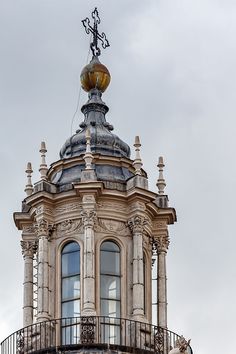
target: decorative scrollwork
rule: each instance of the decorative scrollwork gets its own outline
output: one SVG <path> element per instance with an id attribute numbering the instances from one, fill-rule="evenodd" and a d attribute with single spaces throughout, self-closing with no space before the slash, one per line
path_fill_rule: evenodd
<path id="1" fill-rule="evenodd" d="M 163 328 L 157 327 L 154 330 L 154 352 L 160 354 L 164 354 L 164 332 Z"/>
<path id="2" fill-rule="evenodd" d="M 96 326 L 95 322 L 96 318 L 91 316 L 87 316 L 89 317 L 81 317 L 81 333 L 80 340 L 81 338 L 81 343 L 94 343 L 95 341 L 95 326 Z"/>
<path id="3" fill-rule="evenodd" d="M 128 225 L 133 233 L 142 233 L 144 230 L 145 225 L 147 225 L 148 221 L 147 219 L 139 215 L 136 215 L 128 221 Z"/>
<path id="4" fill-rule="evenodd" d="M 182 353 L 184 353 L 187 349 L 189 345 L 191 340 L 188 340 L 188 341 L 182 336 L 180 336 L 176 341 L 175 346 L 180 349 L 178 350 Z"/>
<path id="5" fill-rule="evenodd" d="M 24 352 L 25 343 L 24 340 L 24 330 L 21 330 L 16 333 L 16 344 L 17 354 L 23 354 Z"/>
<path id="6" fill-rule="evenodd" d="M 92 210 L 83 210 L 81 213 L 82 221 L 84 226 L 91 227 L 93 227 L 96 221 L 97 217 L 96 211 Z"/>
<path id="7" fill-rule="evenodd" d="M 50 237 L 52 232 L 54 229 L 54 225 L 48 223 L 48 221 L 44 219 L 39 220 L 35 225 L 34 223 L 35 231 L 35 232 L 38 237 L 43 236 L 45 236 Z"/>
<path id="8" fill-rule="evenodd" d="M 37 240 L 33 241 L 26 241 L 22 240 L 21 242 L 22 252 L 23 257 L 33 257 L 36 252 L 37 252 L 38 244 Z"/>
<path id="9" fill-rule="evenodd" d="M 82 22 L 84 27 L 87 34 L 91 33 L 93 36 L 93 40 L 90 45 L 91 51 L 92 49 L 93 56 L 98 56 L 101 54 L 101 50 L 98 46 L 98 41 L 100 41 L 102 45 L 103 49 L 110 46 L 109 42 L 108 41 L 104 32 L 100 34 L 98 31 L 98 25 L 101 21 L 98 12 L 97 8 L 95 8 L 95 9 L 92 13 L 93 22 L 94 22 L 92 27 L 90 24 L 90 20 L 87 16 Z"/>
<path id="10" fill-rule="evenodd" d="M 167 235 L 160 235 L 153 240 L 152 249 L 153 254 L 155 254 L 157 252 L 159 254 L 162 252 L 166 252 L 168 249 L 170 243 L 169 236 Z"/>

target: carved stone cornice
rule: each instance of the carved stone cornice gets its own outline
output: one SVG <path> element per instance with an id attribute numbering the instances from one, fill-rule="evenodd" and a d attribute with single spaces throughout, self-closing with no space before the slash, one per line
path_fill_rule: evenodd
<path id="1" fill-rule="evenodd" d="M 159 254 L 163 252 L 167 252 L 170 243 L 169 238 L 169 236 L 167 235 L 161 235 L 156 238 L 155 238 L 154 242 L 153 247 L 156 251 Z"/>
<path id="2" fill-rule="evenodd" d="M 138 215 L 137 215 L 128 220 L 128 225 L 130 229 L 133 234 L 136 233 L 143 233 L 144 231 L 145 225 L 147 225 L 148 221 L 148 219 L 142 216 Z"/>
<path id="3" fill-rule="evenodd" d="M 46 219 L 40 219 L 39 221 L 34 224 L 35 232 L 38 238 L 43 237 L 41 236 L 46 236 L 48 239 L 51 235 L 52 230 L 53 232 L 53 225 L 49 223 Z"/>
<path id="4" fill-rule="evenodd" d="M 82 222 L 84 227 L 93 227 L 95 225 L 97 218 L 97 214 L 95 210 L 82 210 L 81 212 Z"/>
<path id="5" fill-rule="evenodd" d="M 33 224 L 31 225 L 26 225 L 22 227 L 22 233 L 25 234 L 34 234 L 35 232 L 35 228 Z"/>
<path id="6" fill-rule="evenodd" d="M 22 240 L 21 242 L 22 254 L 25 259 L 25 257 L 29 257 L 33 258 L 34 255 L 37 251 L 38 246 L 38 242 L 36 240 L 32 241 L 26 241 Z"/>

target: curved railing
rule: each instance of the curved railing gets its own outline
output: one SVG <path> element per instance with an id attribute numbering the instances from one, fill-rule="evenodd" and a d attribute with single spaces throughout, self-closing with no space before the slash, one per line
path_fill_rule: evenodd
<path id="1" fill-rule="evenodd" d="M 114 318 L 102 316 L 85 316 L 83 317 L 63 318 L 36 323 L 27 327 L 21 329 L 12 334 L 1 343 L 1 354 L 15 354 L 44 353 L 63 351 L 85 350 L 92 349 L 97 351 L 102 350 L 117 350 L 128 353 L 163 354 L 168 354 L 170 350 L 174 347 L 176 342 L 181 337 L 174 333 L 164 328 L 142 322 L 119 318 Z M 192 354 L 192 350 L 189 345 L 187 349 L 188 354 Z"/>

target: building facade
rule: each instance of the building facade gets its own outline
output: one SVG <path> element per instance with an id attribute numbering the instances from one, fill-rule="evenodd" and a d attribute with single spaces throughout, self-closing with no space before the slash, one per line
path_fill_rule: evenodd
<path id="1" fill-rule="evenodd" d="M 113 133 L 113 126 L 105 120 L 108 107 L 102 100 L 102 95 L 110 83 L 110 72 L 99 60 L 97 21 L 92 28 L 86 18 L 84 24 L 86 31 L 90 28 L 94 31 L 91 47 L 93 54 L 91 62 L 81 71 L 81 85 L 88 93 L 88 100 L 82 107 L 84 119 L 76 133 L 67 140 L 60 151 L 60 159 L 47 168 L 45 143 L 40 144 L 41 162 L 40 168 L 41 178 L 33 187 L 31 179 L 32 169 L 29 162 L 26 170 L 27 176 L 26 193 L 21 212 L 14 213 L 15 224 L 22 233 L 21 245 L 24 262 L 23 328 L 10 336 L 1 344 L 2 354 L 71 351 L 102 351 L 156 353 L 193 353 L 189 343 L 175 333 L 168 330 L 167 317 L 166 257 L 169 244 L 168 226 L 176 221 L 176 214 L 174 208 L 168 206 L 168 198 L 164 191 L 165 185 L 163 174 L 163 157 L 159 158 L 158 166 L 159 172 L 157 184 L 158 191 L 149 191 L 147 174 L 142 167 L 139 136 L 134 139 L 135 158 L 131 159 L 129 146 Z M 93 18 L 99 18 L 95 8 Z"/>

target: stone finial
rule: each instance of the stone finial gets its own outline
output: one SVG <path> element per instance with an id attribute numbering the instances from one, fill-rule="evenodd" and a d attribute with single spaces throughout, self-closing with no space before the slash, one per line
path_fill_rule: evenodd
<path id="1" fill-rule="evenodd" d="M 133 165 L 135 169 L 135 174 L 137 175 L 141 175 L 141 168 L 143 164 L 141 158 L 140 153 L 140 149 L 141 145 L 139 136 L 135 136 L 135 141 L 134 145 L 135 149 L 135 158 L 133 162 Z"/>
<path id="2" fill-rule="evenodd" d="M 163 157 L 161 156 L 160 155 L 157 166 L 159 169 L 159 174 L 158 179 L 156 184 L 158 188 L 158 194 L 163 195 L 164 195 L 164 190 L 166 186 L 166 184 L 163 174 L 163 170 L 165 166 L 164 163 Z"/>
<path id="3" fill-rule="evenodd" d="M 47 180 L 47 172 L 48 170 L 45 157 L 46 157 L 46 153 L 47 151 L 45 142 L 41 142 L 41 146 L 39 151 L 41 154 L 41 162 L 40 166 L 39 171 L 41 175 L 41 179 L 43 180 Z"/>
<path id="4" fill-rule="evenodd" d="M 92 168 L 93 154 L 92 156 L 91 149 L 91 145 L 90 143 L 91 139 L 91 135 L 89 127 L 86 131 L 85 137 L 86 139 L 86 151 L 84 157 L 85 165 L 85 169 L 87 170 L 91 170 Z"/>
<path id="5" fill-rule="evenodd" d="M 27 166 L 25 171 L 27 175 L 27 183 L 25 187 L 25 188 L 24 192 L 25 191 L 27 196 L 28 196 L 32 195 L 33 191 L 33 187 L 31 178 L 32 176 L 32 171 L 33 173 L 31 162 L 29 162 L 28 161 Z"/>

